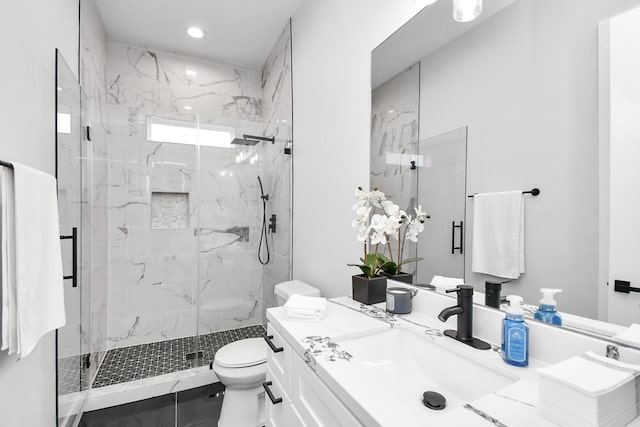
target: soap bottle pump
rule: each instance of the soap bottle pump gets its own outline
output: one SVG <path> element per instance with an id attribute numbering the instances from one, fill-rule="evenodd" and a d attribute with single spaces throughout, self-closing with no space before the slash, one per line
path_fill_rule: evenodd
<path id="1" fill-rule="evenodd" d="M 506 297 L 509 304 L 503 324 L 502 333 L 502 357 L 505 362 L 512 365 L 522 367 L 528 366 L 529 352 L 529 328 L 524 319 L 524 313 L 521 305 L 523 301 L 522 297 L 515 295 L 510 295 Z"/>
<path id="2" fill-rule="evenodd" d="M 557 304 L 554 299 L 554 295 L 562 291 L 559 289 L 554 289 L 542 288 L 541 290 L 543 297 L 540 301 L 539 307 L 534 316 L 535 319 L 550 324 L 560 326 L 562 325 L 562 318 L 557 312 Z"/>

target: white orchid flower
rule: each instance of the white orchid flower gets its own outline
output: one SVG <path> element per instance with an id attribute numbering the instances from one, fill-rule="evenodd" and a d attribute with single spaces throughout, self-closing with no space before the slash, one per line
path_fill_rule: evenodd
<path id="1" fill-rule="evenodd" d="M 423 211 L 422 210 L 422 206 L 420 205 L 419 204 L 418 208 L 414 208 L 416 215 L 416 219 L 420 221 L 420 222 L 424 222 L 428 217 L 427 213 Z"/>
<path id="2" fill-rule="evenodd" d="M 418 235 L 413 233 L 409 230 L 408 230 L 405 236 L 405 238 L 415 243 L 419 242 L 418 241 L 417 236 Z"/>
<path id="3" fill-rule="evenodd" d="M 378 208 L 382 207 L 381 203 L 386 200 L 386 197 L 384 193 L 376 189 L 369 193 L 369 200 L 372 205 Z"/>
<path id="4" fill-rule="evenodd" d="M 365 226 L 365 227 L 358 230 L 357 239 L 358 241 L 362 243 L 366 242 L 369 236 L 370 228 Z"/>
<path id="5" fill-rule="evenodd" d="M 356 231 L 360 231 L 363 227 L 365 228 L 367 227 L 366 222 L 366 218 L 360 217 L 358 217 L 352 221 L 352 226 Z"/>
<path id="6" fill-rule="evenodd" d="M 385 245 L 387 242 L 385 234 L 381 232 L 374 230 L 371 234 L 371 245 L 375 245 L 380 244 Z"/>
<path id="7" fill-rule="evenodd" d="M 362 218 L 366 220 L 371 212 L 372 208 L 372 207 L 361 206 L 356 209 L 356 215 L 358 218 Z"/>
<path id="8" fill-rule="evenodd" d="M 385 200 L 381 202 L 381 205 L 384 210 L 384 211 L 388 216 L 392 216 L 399 212 L 400 209 L 398 205 L 394 204 L 391 200 Z"/>
<path id="9" fill-rule="evenodd" d="M 405 237 L 410 240 L 414 242 L 417 242 L 417 238 L 418 234 L 422 232 L 424 229 L 424 225 L 419 220 L 415 219 L 408 224 L 406 231 Z"/>
<path id="10" fill-rule="evenodd" d="M 376 232 L 380 232 L 383 231 L 386 225 L 386 218 L 388 217 L 378 214 L 374 214 L 371 219 L 370 225 L 372 229 L 376 231 Z"/>

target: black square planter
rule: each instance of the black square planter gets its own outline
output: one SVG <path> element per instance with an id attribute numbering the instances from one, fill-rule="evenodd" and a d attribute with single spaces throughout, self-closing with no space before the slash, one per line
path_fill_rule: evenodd
<path id="1" fill-rule="evenodd" d="M 368 278 L 363 274 L 361 275 L 356 275 L 352 276 L 352 296 L 354 300 L 368 305 L 387 301 L 386 300 L 387 277 L 382 276 L 377 276 L 373 278 Z"/>
<path id="2" fill-rule="evenodd" d="M 400 274 L 392 274 L 384 273 L 385 272 L 381 273 L 387 278 L 393 280 L 409 284 L 413 284 L 413 275 L 409 273 L 405 273 L 401 272 Z"/>

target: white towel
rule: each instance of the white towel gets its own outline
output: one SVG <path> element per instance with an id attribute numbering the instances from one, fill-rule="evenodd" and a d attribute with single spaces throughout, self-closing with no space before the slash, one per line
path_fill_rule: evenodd
<path id="1" fill-rule="evenodd" d="M 464 280 L 460 278 L 447 277 L 435 275 L 432 279 L 430 283 L 431 285 L 435 286 L 437 291 L 442 292 L 448 289 L 456 288 L 458 286 L 464 284 Z"/>
<path id="2" fill-rule="evenodd" d="M 614 341 L 631 346 L 640 346 L 640 325 L 633 323 L 632 325 L 624 330 L 620 333 L 610 338 Z"/>
<path id="3" fill-rule="evenodd" d="M 522 191 L 509 191 L 507 192 L 475 194 L 474 201 L 472 259 L 472 271 L 510 279 L 516 279 L 525 272 L 524 251 L 524 203 Z"/>
<path id="4" fill-rule="evenodd" d="M 589 351 L 580 355 L 544 368 L 538 369 L 538 373 L 554 381 L 571 386 L 572 388 L 581 390 L 593 396 L 608 392 L 630 380 L 640 375 L 640 366 L 625 363 L 601 356 Z"/>
<path id="5" fill-rule="evenodd" d="M 0 247 L 1 315 L 2 335 L 1 350 L 9 350 L 9 355 L 18 351 L 17 330 L 16 299 L 15 228 L 15 220 L 14 187 L 13 172 L 8 168 L 0 166 Z"/>
<path id="6" fill-rule="evenodd" d="M 285 319 L 292 320 L 314 322 L 318 322 L 323 319 L 326 314 L 327 308 L 327 302 L 326 298 L 320 297 L 311 297 L 293 294 L 284 305 L 285 311 Z"/>
<path id="7" fill-rule="evenodd" d="M 63 275 L 58 214 L 56 181 L 55 177 L 14 162 L 15 239 L 16 283 L 18 358 L 25 357 L 34 349 L 40 338 L 47 333 L 63 326 L 65 322 Z"/>

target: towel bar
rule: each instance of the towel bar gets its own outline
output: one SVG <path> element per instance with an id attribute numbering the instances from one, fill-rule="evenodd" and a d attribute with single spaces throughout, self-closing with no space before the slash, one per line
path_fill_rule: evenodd
<path id="1" fill-rule="evenodd" d="M 540 189 L 536 188 L 531 189 L 533 190 L 527 191 L 522 191 L 523 194 L 530 194 L 534 196 L 538 196 L 541 192 Z M 469 198 L 473 198 L 478 193 L 476 193 L 474 194 L 466 196 Z"/>
<path id="2" fill-rule="evenodd" d="M 617 292 L 627 293 L 627 294 L 631 292 L 640 292 L 640 288 L 634 287 L 632 287 L 630 281 L 614 280 L 614 291 Z"/>

